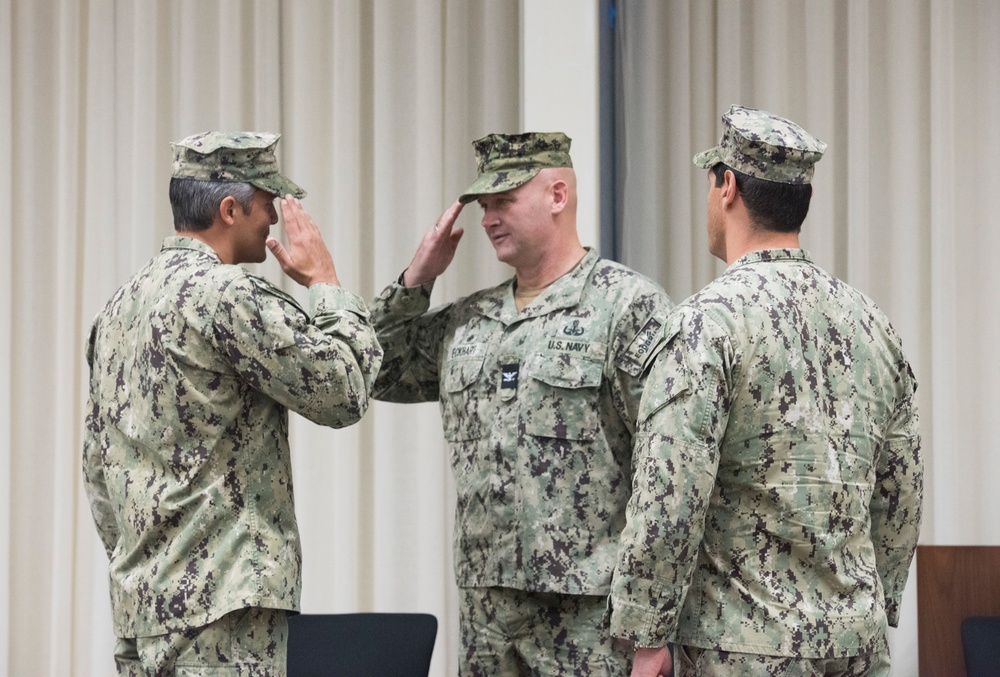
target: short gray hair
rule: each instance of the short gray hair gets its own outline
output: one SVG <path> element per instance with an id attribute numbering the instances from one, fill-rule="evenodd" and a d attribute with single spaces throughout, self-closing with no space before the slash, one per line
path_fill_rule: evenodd
<path id="1" fill-rule="evenodd" d="M 258 188 L 248 183 L 217 181 L 208 181 L 186 178 L 170 178 L 169 196 L 174 218 L 174 227 L 176 231 L 202 231 L 211 227 L 220 204 L 228 196 L 232 196 L 242 208 L 244 214 L 249 214 L 252 208 L 252 200 Z"/>

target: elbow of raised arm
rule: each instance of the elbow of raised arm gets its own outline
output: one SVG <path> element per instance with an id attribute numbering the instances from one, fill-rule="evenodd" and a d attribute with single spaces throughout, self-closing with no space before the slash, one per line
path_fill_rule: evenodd
<path id="1" fill-rule="evenodd" d="M 359 422 L 367 411 L 371 402 L 375 379 L 380 360 L 369 360 L 350 365 L 341 370 L 332 381 L 325 405 L 318 408 L 309 418 L 318 424 L 334 428 L 344 428 Z"/>

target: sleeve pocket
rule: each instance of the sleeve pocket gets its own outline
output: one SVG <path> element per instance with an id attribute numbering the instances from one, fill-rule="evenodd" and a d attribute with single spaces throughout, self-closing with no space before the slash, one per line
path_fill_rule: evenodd
<path id="1" fill-rule="evenodd" d="M 262 330 L 261 335 L 266 337 L 273 350 L 278 351 L 296 344 L 309 321 L 309 315 L 293 297 L 266 281 L 253 276 L 249 276 L 256 290 L 256 299 Z M 293 326 L 298 323 L 301 327 Z"/>
<path id="2" fill-rule="evenodd" d="M 654 362 L 651 372 L 646 380 L 636 422 L 640 425 L 669 403 L 690 390 L 691 376 L 678 336 L 679 328 L 675 328 L 667 340 L 666 345 Z"/>

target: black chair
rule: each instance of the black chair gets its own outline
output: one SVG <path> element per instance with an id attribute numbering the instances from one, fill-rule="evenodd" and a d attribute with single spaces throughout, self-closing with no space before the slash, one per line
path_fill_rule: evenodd
<path id="1" fill-rule="evenodd" d="M 437 630 L 437 621 L 434 615 L 419 613 L 354 613 L 350 614 L 303 614 L 289 617 L 287 677 L 365 677 L 369 676 L 424 677 L 428 676 Z"/>
<path id="2" fill-rule="evenodd" d="M 963 619 L 961 626 L 961 633 L 965 665 L 967 677 L 1000 677 L 1000 616 L 973 616 Z"/>

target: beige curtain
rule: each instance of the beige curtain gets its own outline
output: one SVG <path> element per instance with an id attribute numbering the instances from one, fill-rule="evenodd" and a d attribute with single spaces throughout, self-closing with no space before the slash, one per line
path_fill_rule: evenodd
<path id="1" fill-rule="evenodd" d="M 154 252 L 171 227 L 167 196 L 171 141 L 199 130 L 244 128 L 281 131 L 280 157 L 289 174 L 311 192 L 305 204 L 321 225 L 345 285 L 370 297 L 405 267 L 420 236 L 475 172 L 469 142 L 487 132 L 517 129 L 523 85 L 518 46 L 521 0 L 0 0 L 0 430 L 0 674 L 61 677 L 111 674 L 111 635 L 104 554 L 91 524 L 78 467 L 87 374 L 82 351 L 90 320 L 113 290 Z M 706 252 L 703 175 L 689 159 L 718 139 L 720 113 L 736 102 L 772 110 L 800 122 L 831 145 L 817 169 L 816 192 L 802 239 L 822 265 L 872 296 L 895 322 L 917 372 L 927 462 L 924 544 L 1000 544 L 1000 498 L 991 485 L 1000 474 L 1000 444 L 991 427 L 1000 363 L 990 352 L 1000 333 L 999 275 L 989 256 L 999 248 L 1000 232 L 989 219 L 993 146 L 1000 133 L 1000 6 L 989 0 L 618 0 L 619 29 L 624 43 L 626 152 L 624 258 L 682 300 L 722 270 Z M 435 613 L 441 623 L 432 675 L 454 675 L 457 638 L 450 546 L 453 491 L 435 405 L 377 405 L 358 427 L 333 432 L 293 418 L 296 500 L 305 549 L 305 611 L 418 610 Z M 469 232 L 435 297 L 451 299 L 505 277 L 471 212 L 461 217 Z M 899 629 L 891 633 L 895 675 L 916 675 L 916 603 L 912 576 Z M 279 281 L 282 274 L 269 262 L 257 271 Z"/>
<path id="2" fill-rule="evenodd" d="M 369 298 L 402 272 L 423 232 L 476 174 L 470 141 L 492 131 L 517 129 L 519 112 L 519 2 L 491 0 L 0 0 L 0 221 L 4 230 L 0 255 L 0 365 L 0 673 L 15 676 L 87 677 L 114 673 L 105 557 L 90 519 L 79 468 L 87 373 L 83 351 L 90 321 L 114 289 L 155 252 L 172 227 L 167 191 L 171 156 L 168 142 L 208 128 L 281 131 L 279 154 L 287 173 L 310 192 L 304 204 L 321 226 L 345 286 Z M 396 406 L 377 404 L 360 425 L 334 432 L 293 417 L 292 436 L 297 507 L 304 545 L 304 611 L 321 612 L 416 610 L 434 613 L 441 622 L 432 675 L 456 674 L 457 632 L 450 538 L 453 489 L 435 404 Z M 480 233 L 475 209 L 461 217 L 469 232 L 456 262 L 434 292 L 442 300 L 494 283 L 508 274 Z M 280 281 L 278 266 L 268 262 L 256 271 Z"/>
<path id="3" fill-rule="evenodd" d="M 992 425 L 1000 400 L 996 385 L 1000 364 L 993 351 L 1000 333 L 999 272 L 992 259 L 1000 239 L 990 205 L 994 191 L 990 177 L 1000 123 L 1000 5 L 992 0 L 714 0 L 620 0 L 626 167 L 622 237 L 624 262 L 660 280 L 675 300 L 684 299 L 721 272 L 724 266 L 708 255 L 705 228 L 706 173 L 693 167 L 691 155 L 716 143 L 721 131 L 720 116 L 733 102 L 763 108 L 793 119 L 830 144 L 817 168 L 813 204 L 803 230 L 803 243 L 825 268 L 866 292 L 887 312 L 900 334 L 917 376 L 927 468 L 923 544 L 1000 544 L 1000 496 L 994 486 L 1000 474 L 1000 443 Z M 900 628 L 890 633 L 895 675 L 917 675 L 915 572 L 911 569 Z"/>

